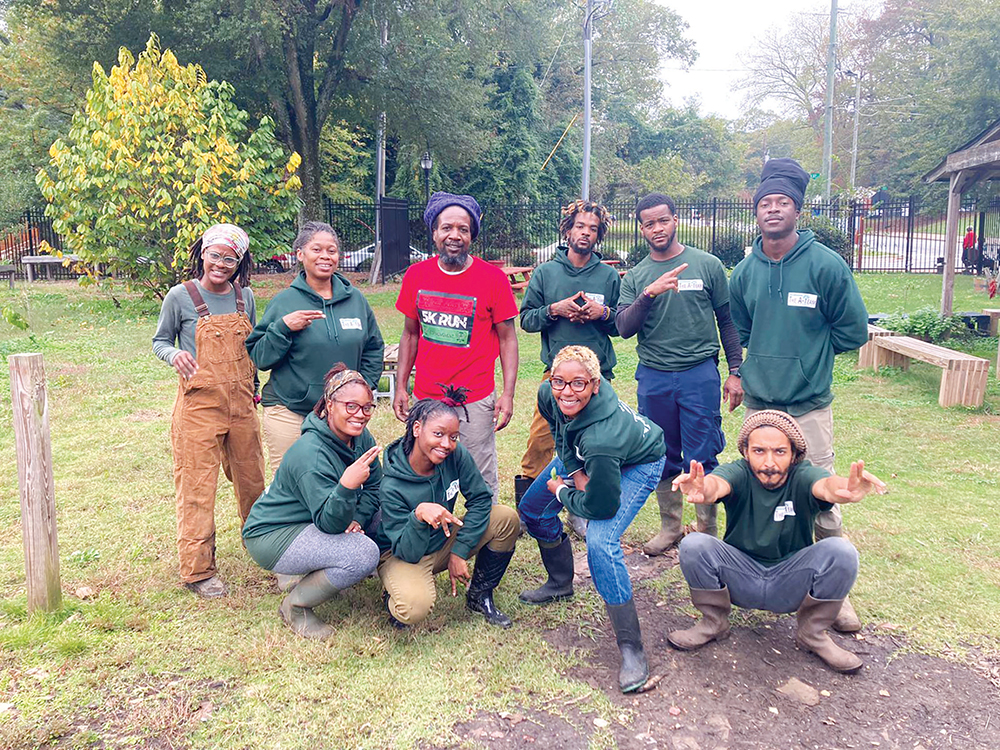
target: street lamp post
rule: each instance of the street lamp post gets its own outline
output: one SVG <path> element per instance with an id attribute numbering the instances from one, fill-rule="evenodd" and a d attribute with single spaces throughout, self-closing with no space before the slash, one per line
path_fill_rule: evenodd
<path id="1" fill-rule="evenodd" d="M 424 173 L 425 208 L 429 201 L 429 179 L 431 170 L 433 166 L 433 162 L 429 150 L 425 150 L 420 160 L 420 165 Z M 429 254 L 433 254 L 433 249 L 432 238 L 430 230 L 428 229 L 427 245 Z"/>

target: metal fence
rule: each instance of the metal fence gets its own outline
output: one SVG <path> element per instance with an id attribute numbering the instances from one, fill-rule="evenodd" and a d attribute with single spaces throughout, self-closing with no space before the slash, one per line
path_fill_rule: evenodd
<path id="1" fill-rule="evenodd" d="M 830 225 L 837 230 L 833 236 L 842 243 L 841 252 L 856 271 L 941 273 L 945 254 L 945 211 L 940 208 L 923 208 L 912 198 L 870 205 L 855 200 L 807 204 L 801 212 L 800 226 L 816 225 L 817 232 Z M 476 254 L 488 260 L 502 260 L 512 265 L 533 265 L 551 258 L 560 240 L 558 225 L 562 217 L 560 204 L 554 203 L 485 205 L 481 233 L 474 247 Z M 714 253 L 728 265 L 734 265 L 758 233 L 751 199 L 715 199 L 677 202 L 679 241 Z M 1000 255 L 1000 196 L 978 204 L 968 203 L 961 207 L 956 252 L 956 271 L 968 266 L 980 271 L 996 272 Z M 326 200 L 325 217 L 341 237 L 342 263 L 350 253 L 355 266 L 347 270 L 367 270 L 375 235 L 375 205 L 370 203 L 336 203 Z M 15 265 L 18 277 L 25 278 L 21 257 L 39 254 L 43 239 L 60 251 L 63 243 L 41 208 L 26 210 L 18 221 L 0 230 L 0 264 Z M 634 199 L 607 204 L 615 220 L 601 247 L 603 255 L 632 263 L 645 254 L 645 244 L 634 216 Z M 407 209 L 409 218 L 411 258 L 423 257 L 417 252 L 430 250 L 421 204 L 410 204 Z M 969 226 L 977 236 L 974 251 L 963 261 L 962 240 Z M 73 269 L 56 266 L 53 270 L 58 279 L 75 277 Z"/>

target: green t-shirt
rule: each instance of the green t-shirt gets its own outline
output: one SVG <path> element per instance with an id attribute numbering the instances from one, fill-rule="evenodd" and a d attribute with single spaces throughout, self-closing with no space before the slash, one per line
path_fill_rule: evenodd
<path id="1" fill-rule="evenodd" d="M 819 512 L 830 510 L 833 506 L 814 497 L 812 488 L 816 481 L 831 476 L 829 472 L 805 460 L 791 467 L 786 483 L 774 490 L 767 490 L 754 475 L 747 461 L 742 459 L 717 467 L 712 473 L 729 483 L 733 489 L 729 495 L 720 499 L 726 509 L 727 527 L 723 541 L 742 551 L 763 565 L 771 567 L 813 543 L 813 530 L 814 518 Z"/>
<path id="2" fill-rule="evenodd" d="M 641 364 L 662 371 L 683 371 L 698 365 L 711 357 L 717 357 L 720 349 L 718 329 L 714 311 L 729 302 L 728 283 L 723 265 L 717 257 L 687 245 L 679 255 L 666 261 L 657 261 L 648 256 L 628 272 L 622 282 L 619 301 L 620 308 L 633 303 L 646 287 L 665 273 L 685 262 L 690 266 L 679 275 L 679 292 L 668 292 L 655 298 L 638 333 L 637 353 Z"/>

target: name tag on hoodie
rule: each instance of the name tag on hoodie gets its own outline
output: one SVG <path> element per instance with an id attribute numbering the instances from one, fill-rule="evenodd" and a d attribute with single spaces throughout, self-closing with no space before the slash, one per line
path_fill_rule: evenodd
<path id="1" fill-rule="evenodd" d="M 794 505 L 793 501 L 786 501 L 784 504 L 776 507 L 774 513 L 774 522 L 782 522 L 787 517 L 791 517 L 795 516 Z"/>
<path id="2" fill-rule="evenodd" d="M 585 297 L 593 301 L 597 304 L 601 305 L 605 304 L 605 295 L 598 293 L 588 292 L 584 292 Z"/>
<path id="3" fill-rule="evenodd" d="M 358 318 L 339 318 L 342 330 L 362 330 L 362 321 Z"/>
<path id="4" fill-rule="evenodd" d="M 817 294 L 788 292 L 787 305 L 793 307 L 816 308 L 818 298 Z"/>
<path id="5" fill-rule="evenodd" d="M 699 278 L 700 279 L 678 279 L 678 291 L 704 291 L 704 284 L 703 280 Z"/>
<path id="6" fill-rule="evenodd" d="M 446 491 L 446 501 L 450 502 L 456 497 L 460 490 L 460 480 L 454 479 L 450 484 Z"/>

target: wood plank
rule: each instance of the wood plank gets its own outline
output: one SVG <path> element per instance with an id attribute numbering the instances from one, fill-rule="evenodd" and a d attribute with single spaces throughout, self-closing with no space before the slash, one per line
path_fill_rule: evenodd
<path id="1" fill-rule="evenodd" d="M 61 606 L 61 594 L 49 417 L 42 354 L 16 354 L 9 357 L 14 426 L 20 496 L 28 605 L 29 612 L 38 609 L 53 611 Z"/>
<path id="2" fill-rule="evenodd" d="M 946 160 L 946 171 L 953 172 L 987 166 L 1000 160 L 1000 141 L 994 141 L 975 146 L 949 155 Z"/>

